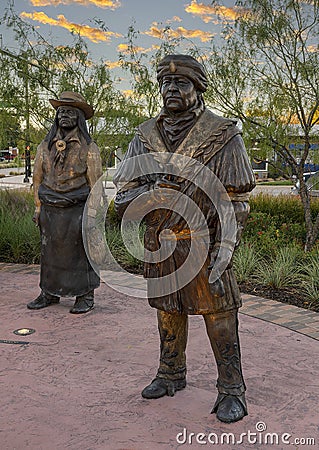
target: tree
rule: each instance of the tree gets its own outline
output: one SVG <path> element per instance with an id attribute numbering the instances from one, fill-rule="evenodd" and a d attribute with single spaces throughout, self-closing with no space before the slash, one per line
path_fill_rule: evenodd
<path id="1" fill-rule="evenodd" d="M 80 34 L 73 33 L 73 42 L 69 45 L 54 45 L 39 34 L 36 28 L 23 21 L 14 10 L 13 4 L 10 3 L 2 20 L 14 33 L 19 50 L 16 54 L 5 48 L 0 49 L 0 115 L 2 105 L 6 105 L 2 113 L 13 115 L 20 126 L 15 128 L 17 131 L 16 135 L 10 133 L 10 139 L 15 141 L 15 146 L 18 142 L 24 142 L 24 146 L 29 145 L 35 150 L 39 136 L 36 130 L 42 130 L 43 136 L 51 126 L 55 113 L 48 101 L 49 98 L 57 98 L 62 91 L 73 90 L 81 93 L 95 110 L 95 116 L 89 123 L 91 133 L 101 150 L 103 163 L 107 163 L 110 154 L 117 148 L 127 143 L 133 135 L 135 126 L 141 121 L 141 108 L 117 90 L 105 61 L 93 61 L 86 45 Z"/>
<path id="2" fill-rule="evenodd" d="M 251 0 L 236 2 L 240 13 L 235 23 L 224 27 L 224 40 L 222 44 L 214 42 L 211 53 L 207 60 L 203 60 L 209 74 L 210 84 L 206 99 L 223 113 L 239 118 L 243 123 L 246 139 L 250 145 L 257 141 L 261 150 L 260 157 L 265 157 L 271 152 L 275 151 L 289 167 L 292 174 L 296 174 L 300 182 L 300 196 L 304 211 L 306 230 L 305 251 L 311 250 L 317 238 L 319 229 L 319 214 L 313 222 L 311 215 L 309 192 L 303 178 L 305 164 L 310 156 L 311 143 L 318 140 L 319 108 L 319 0 L 308 1 L 292 0 Z M 298 154 L 289 147 L 293 139 L 298 139 L 303 145 L 302 153 Z"/>

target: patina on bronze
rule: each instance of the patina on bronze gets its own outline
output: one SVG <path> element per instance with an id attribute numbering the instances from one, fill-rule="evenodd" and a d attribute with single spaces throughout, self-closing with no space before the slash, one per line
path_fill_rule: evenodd
<path id="1" fill-rule="evenodd" d="M 224 257 L 231 259 L 233 250 L 221 243 L 221 227 L 216 210 L 200 190 L 187 180 L 183 180 L 183 172 L 178 180 L 161 174 L 147 175 L 131 181 L 125 187 L 125 163 L 130 166 L 130 158 L 142 154 L 162 152 L 180 153 L 195 158 L 211 170 L 218 178 L 230 196 L 235 213 L 237 232 L 236 244 L 237 246 L 249 212 L 248 195 L 255 185 L 255 180 L 240 132 L 233 120 L 217 116 L 208 110 L 205 106 L 202 94 L 207 89 L 207 78 L 202 65 L 189 55 L 168 55 L 158 65 L 158 78 L 164 106 L 158 116 L 142 124 L 127 151 L 124 162 L 113 179 L 120 188 L 116 196 L 115 206 L 119 214 L 123 214 L 129 203 L 142 193 L 164 187 L 182 191 L 194 200 L 201 208 L 206 218 L 210 233 L 210 244 L 206 262 L 198 274 L 184 287 L 171 294 L 157 297 L 148 289 L 149 304 L 158 310 L 158 326 L 160 337 L 160 363 L 155 379 L 143 390 L 142 396 L 148 399 L 157 398 L 167 395 L 171 396 L 186 386 L 186 359 L 185 352 L 187 340 L 188 314 L 203 314 L 208 335 L 218 368 L 218 394 L 213 410 L 222 422 L 235 422 L 248 414 L 245 398 L 245 385 L 242 373 L 240 349 L 238 335 L 238 309 L 241 305 L 241 299 L 231 263 L 215 283 L 209 285 L 209 275 L 221 246 Z M 144 262 L 145 274 L 149 279 L 166 275 L 181 266 L 190 248 L 190 234 L 184 219 L 174 212 L 162 210 L 149 212 L 146 218 L 145 248 L 155 251 L 159 248 L 159 233 L 165 229 L 172 230 L 176 236 L 176 247 L 173 254 L 161 263 Z"/>
<path id="2" fill-rule="evenodd" d="M 40 282 L 41 294 L 34 300 L 27 304 L 28 309 L 37 310 L 59 302 L 61 297 L 76 296 L 76 301 L 70 312 L 75 314 L 86 313 L 94 307 L 94 289 L 99 286 L 99 278 L 91 266 L 86 255 L 82 240 L 82 218 L 84 206 L 91 189 L 102 174 L 102 167 L 99 149 L 90 136 L 85 121 L 93 116 L 93 109 L 80 94 L 73 92 L 63 92 L 58 100 L 52 98 L 50 102 L 57 111 L 53 126 L 45 138 L 38 147 L 34 166 L 33 181 L 35 202 L 36 208 L 33 220 L 40 229 L 41 237 L 41 267 Z"/>

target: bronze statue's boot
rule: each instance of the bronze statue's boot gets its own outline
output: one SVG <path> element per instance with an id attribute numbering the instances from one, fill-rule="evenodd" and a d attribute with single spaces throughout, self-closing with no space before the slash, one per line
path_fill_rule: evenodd
<path id="1" fill-rule="evenodd" d="M 93 309 L 94 305 L 94 289 L 86 294 L 81 296 L 77 296 L 76 299 L 74 306 L 71 308 L 70 313 L 75 314 L 82 314 L 87 312 Z"/>
<path id="2" fill-rule="evenodd" d="M 41 291 L 40 295 L 34 300 L 30 302 L 27 304 L 27 308 L 32 310 L 36 310 L 44 308 L 50 306 L 50 305 L 59 303 L 60 299 L 58 296 L 55 296 Z"/>
<path id="3" fill-rule="evenodd" d="M 218 374 L 217 386 L 219 394 L 212 411 L 220 421 L 229 423 L 238 421 L 248 414 L 245 396 L 246 389 L 242 373 L 241 364 L 241 359 L 238 332 L 238 311 L 236 309 L 231 311 L 215 314 L 208 314 L 204 316 L 207 331 L 217 364 Z"/>
<path id="4" fill-rule="evenodd" d="M 187 341 L 188 325 L 188 320 L 187 315 L 166 313 L 168 312 L 158 310 L 158 327 L 160 335 L 160 363 L 156 378 L 152 381 L 150 385 L 146 386 L 142 392 L 143 397 L 149 399 L 154 399 L 162 397 L 166 395 L 170 396 L 174 396 L 175 392 L 186 387 L 186 357 L 185 353 Z"/>

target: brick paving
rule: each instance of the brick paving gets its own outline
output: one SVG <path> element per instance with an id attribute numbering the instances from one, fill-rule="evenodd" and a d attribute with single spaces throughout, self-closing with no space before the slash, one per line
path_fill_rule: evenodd
<path id="1" fill-rule="evenodd" d="M 156 324 L 156 311 L 149 306 L 138 276 L 129 296 L 103 282 L 95 292 L 95 309 L 87 314 L 78 316 L 68 313 L 75 299 L 63 298 L 61 302 L 39 311 L 29 311 L 25 305 L 39 294 L 39 266 L 0 264 L 1 299 L 0 304 L 0 368 L 1 390 L 0 427 L 0 450 L 24 449 L 45 450 L 175 450 L 183 445 L 177 438 L 182 432 L 221 436 L 230 432 L 242 443 L 237 445 L 215 445 L 216 448 L 234 450 L 264 450 L 270 446 L 266 433 L 258 433 L 259 442 L 247 441 L 247 433 L 260 431 L 260 423 L 267 433 L 279 437 L 277 449 L 318 448 L 319 438 L 318 383 L 319 371 L 317 314 L 262 298 L 243 294 L 244 305 L 240 317 L 240 334 L 243 368 L 247 389 L 248 416 L 235 424 L 223 424 L 210 412 L 217 394 L 216 387 L 217 371 L 201 315 L 189 319 L 189 337 L 187 349 L 187 388 L 172 397 L 166 396 L 157 400 L 147 400 L 140 397 L 141 390 L 154 378 L 158 362 L 159 342 Z M 28 336 L 15 336 L 14 330 L 30 328 L 36 331 Z M 204 448 L 194 438 L 186 448 L 199 449 Z M 312 445 L 297 446 L 297 439 L 312 439 Z M 280 438 L 289 436 L 289 445 Z"/>
<path id="2" fill-rule="evenodd" d="M 240 310 L 240 313 L 282 326 L 291 330 L 305 335 L 317 340 L 319 340 L 319 313 L 291 305 L 278 302 L 273 300 L 247 294 L 242 294 L 243 306 Z M 9 263 L 0 263 L 0 271 L 28 274 L 39 274 L 40 265 L 15 264 Z M 113 282 L 114 286 L 125 288 L 125 273 L 117 273 L 109 271 L 105 271 L 103 278 L 108 278 L 112 273 Z M 142 277 L 135 277 L 134 282 L 130 281 L 132 288 L 128 293 L 123 288 L 123 293 L 130 294 L 134 289 L 138 293 L 142 293 L 145 287 L 145 282 Z M 140 296 L 145 298 L 145 295 Z"/>
<path id="3" fill-rule="evenodd" d="M 243 306 L 240 311 L 243 314 L 261 319 L 287 328 L 310 337 L 319 341 L 319 314 L 316 312 L 294 306 L 293 305 L 285 304 L 272 300 L 247 294 L 242 294 L 243 302 Z"/>

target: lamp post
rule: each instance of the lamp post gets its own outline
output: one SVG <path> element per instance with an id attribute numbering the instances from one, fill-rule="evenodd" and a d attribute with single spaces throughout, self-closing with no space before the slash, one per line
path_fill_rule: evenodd
<path id="1" fill-rule="evenodd" d="M 31 163 L 30 152 L 30 148 L 29 144 L 26 148 L 25 153 L 25 176 L 23 182 L 25 183 L 29 183 L 29 178 L 31 175 Z"/>

